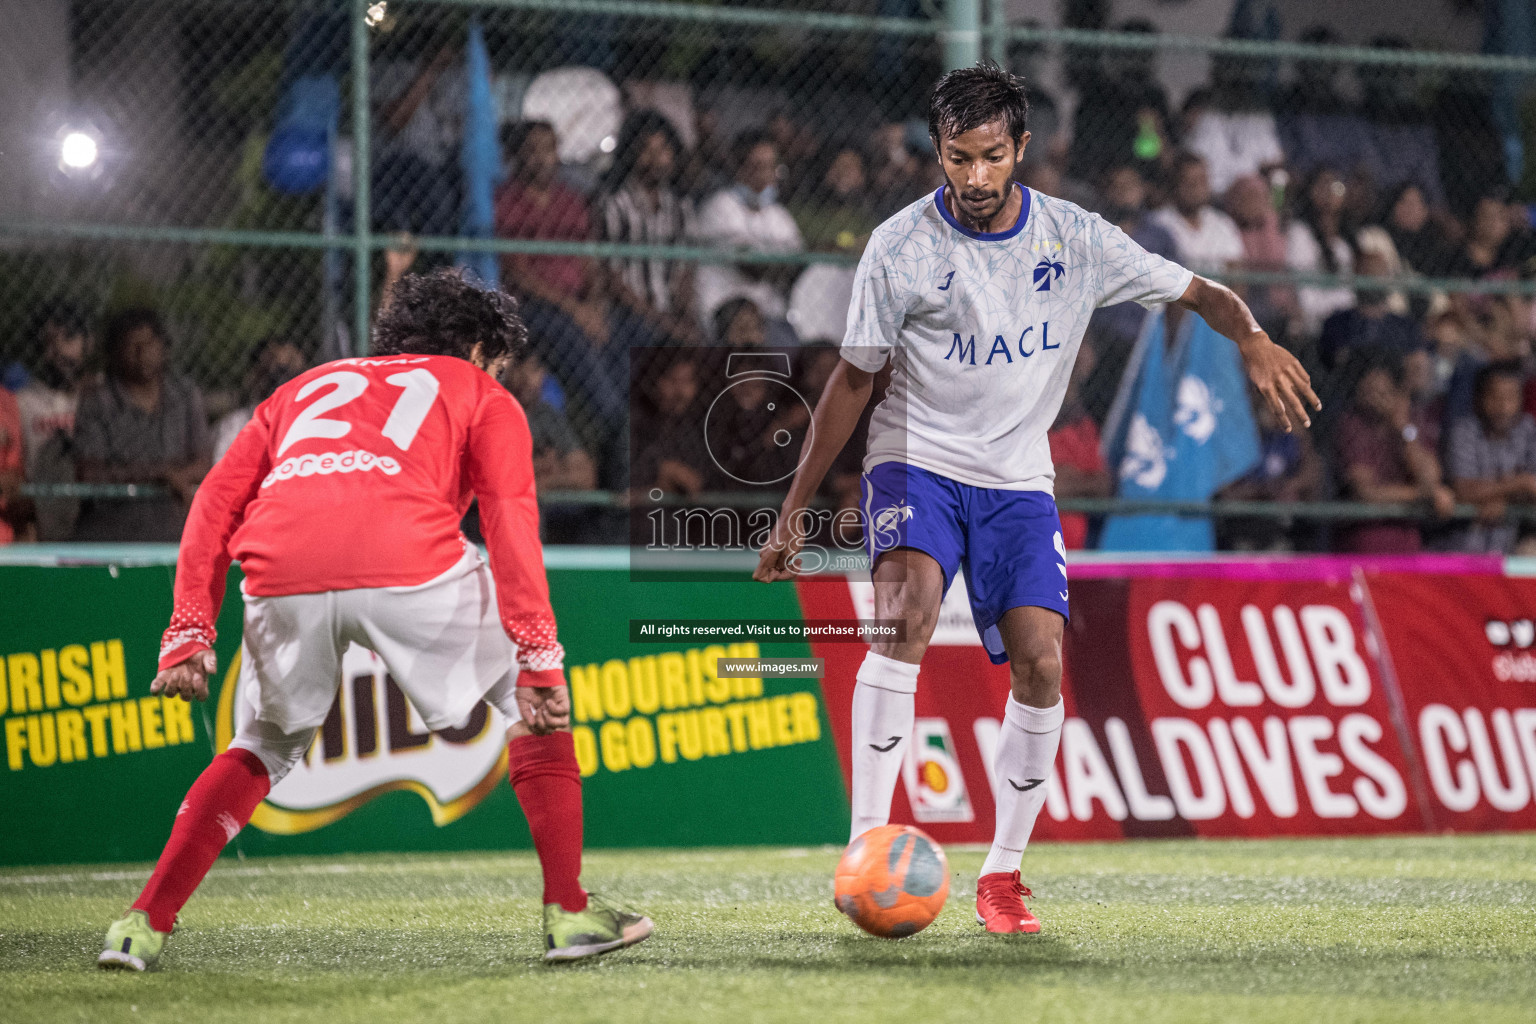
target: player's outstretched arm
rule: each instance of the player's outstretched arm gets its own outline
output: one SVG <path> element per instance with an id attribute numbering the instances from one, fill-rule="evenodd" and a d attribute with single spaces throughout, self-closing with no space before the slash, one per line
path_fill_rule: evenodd
<path id="1" fill-rule="evenodd" d="M 244 519 L 247 506 L 254 499 L 271 467 L 268 445 L 270 429 L 264 404 L 197 488 L 182 534 L 176 567 L 172 619 L 162 638 L 158 670 L 151 692 L 199 700 L 207 699 L 207 678 L 217 664 L 211 650 L 216 637 L 215 622 L 222 602 L 231 558 L 228 543 Z"/>
<path id="2" fill-rule="evenodd" d="M 470 426 L 466 459 L 467 482 L 479 501 L 480 516 L 503 625 L 517 649 L 519 688 L 564 689 L 563 648 L 558 641 L 543 559 L 530 430 L 523 410 L 505 390 L 488 382 Z M 557 729 L 559 715 L 539 716 L 527 721 L 537 733 L 547 724 Z"/>
<path id="3" fill-rule="evenodd" d="M 870 398 L 874 374 L 853 365 L 845 359 L 840 359 L 830 376 L 812 417 L 800 465 L 795 474 L 773 531 L 761 550 L 759 564 L 754 573 L 754 580 L 770 582 L 792 578 L 791 566 L 805 539 L 803 532 L 795 529 L 796 519 L 809 505 L 830 467 L 851 436 Z"/>
<path id="4" fill-rule="evenodd" d="M 1291 432 L 1295 425 L 1311 426 L 1309 407 L 1314 411 L 1321 410 L 1321 402 L 1311 387 L 1309 375 L 1294 355 L 1272 341 L 1260 327 L 1242 299 L 1226 286 L 1195 275 L 1178 304 L 1200 315 L 1212 328 L 1237 343 L 1250 379 L 1286 431 Z"/>

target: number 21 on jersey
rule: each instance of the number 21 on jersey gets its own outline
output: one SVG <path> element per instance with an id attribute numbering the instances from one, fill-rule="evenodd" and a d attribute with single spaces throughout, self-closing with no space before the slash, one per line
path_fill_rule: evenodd
<path id="1" fill-rule="evenodd" d="M 307 438 L 336 439 L 348 435 L 353 425 L 348 419 L 327 418 L 324 414 L 340 409 L 360 397 L 371 384 L 367 376 L 351 371 L 335 371 L 316 378 L 300 388 L 295 397 L 296 404 L 318 395 L 294 420 L 285 434 L 276 454 L 280 457 L 292 445 Z M 385 381 L 401 390 L 380 432 L 400 450 L 407 452 L 440 393 L 440 383 L 432 373 L 421 367 L 389 375 Z M 318 394 L 326 388 L 331 389 L 325 394 Z"/>

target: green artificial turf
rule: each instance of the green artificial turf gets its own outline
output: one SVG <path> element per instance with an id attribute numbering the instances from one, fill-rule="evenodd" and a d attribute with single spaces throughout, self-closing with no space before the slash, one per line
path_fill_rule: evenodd
<path id="1" fill-rule="evenodd" d="M 148 871 L 144 865 L 0 871 L 0 1021 L 367 1021 L 711 1022 L 868 1020 L 998 1022 L 1392 1021 L 1536 1021 L 1536 835 L 1311 841 L 1175 841 L 1033 847 L 1024 866 L 1045 931 L 1041 936 L 987 936 L 974 923 L 971 898 L 980 852 L 951 850 L 951 902 L 933 926 L 911 939 L 887 941 L 866 937 L 833 910 L 829 886 L 838 851 L 791 849 L 593 852 L 587 857 L 586 884 L 651 913 L 658 929 L 648 944 L 591 963 L 550 968 L 540 962 L 537 864 L 529 854 L 375 856 L 313 860 L 221 861 L 187 909 L 156 974 L 98 973 L 93 963 L 105 926 L 131 900 Z"/>

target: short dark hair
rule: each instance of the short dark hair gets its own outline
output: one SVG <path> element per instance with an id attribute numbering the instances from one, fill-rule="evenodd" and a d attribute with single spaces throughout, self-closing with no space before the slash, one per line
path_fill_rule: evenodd
<path id="1" fill-rule="evenodd" d="M 749 308 L 761 317 L 761 311 L 755 302 L 750 298 L 743 296 L 738 296 L 721 304 L 715 312 L 713 318 L 713 324 L 717 338 L 723 339 L 738 316 Z"/>
<path id="2" fill-rule="evenodd" d="M 66 336 L 89 335 L 89 318 L 81 307 L 71 302 L 63 301 L 51 301 L 41 307 L 33 320 L 33 337 L 41 336 L 50 326 Z"/>
<path id="3" fill-rule="evenodd" d="M 1485 395 L 1494 380 L 1502 378 L 1513 379 L 1523 386 L 1525 378 L 1524 370 L 1519 360 L 1502 360 L 1483 365 L 1477 372 L 1474 379 L 1474 403 L 1480 405 Z"/>
<path id="4" fill-rule="evenodd" d="M 810 180 L 815 188 L 820 188 L 831 169 L 844 152 L 851 152 L 858 158 L 861 168 L 868 172 L 868 160 L 863 149 L 852 143 L 830 143 L 822 146 L 815 155 L 810 176 Z"/>
<path id="5" fill-rule="evenodd" d="M 415 354 L 452 356 L 468 360 L 477 344 L 487 361 L 521 354 L 527 343 L 527 329 L 517 310 L 516 299 L 499 290 L 483 288 L 466 278 L 458 268 L 442 268 L 426 274 L 408 274 L 396 284 L 388 305 L 378 316 L 372 333 L 374 354 L 383 355 Z"/>
<path id="6" fill-rule="evenodd" d="M 647 350 L 635 350 L 636 357 L 643 361 L 631 366 L 644 366 L 634 379 L 640 382 L 641 391 L 652 409 L 656 407 L 656 393 L 663 379 L 674 371 L 686 366 L 693 374 L 696 382 L 702 377 L 700 362 L 702 350 L 697 348 L 678 347 L 674 348 L 658 348 Z"/>
<path id="7" fill-rule="evenodd" d="M 739 171 L 749 158 L 753 149 L 762 144 L 772 145 L 778 153 L 778 144 L 770 133 L 763 129 L 748 129 L 735 136 L 731 144 L 732 173 Z"/>
<path id="8" fill-rule="evenodd" d="M 114 313 L 107 319 L 103 331 L 103 354 L 109 369 L 114 373 L 118 371 L 123 350 L 129 336 L 137 330 L 148 328 L 164 343 L 169 344 L 163 320 L 158 311 L 148 307 L 129 307 Z"/>
<path id="9" fill-rule="evenodd" d="M 1179 150 L 1172 156 L 1170 178 L 1176 182 L 1179 175 L 1188 167 L 1195 165 L 1207 166 L 1207 161 L 1202 155 L 1188 150 Z"/>
<path id="10" fill-rule="evenodd" d="M 1388 350 L 1364 352 L 1353 360 L 1355 369 L 1354 384 L 1356 389 L 1365 378 L 1373 373 L 1380 372 L 1386 374 L 1394 385 L 1400 387 L 1406 382 L 1405 369 L 1402 357 L 1399 353 Z"/>
<path id="11" fill-rule="evenodd" d="M 302 352 L 302 346 L 286 334 L 273 333 L 264 336 L 252 347 L 248 364 L 250 366 L 255 366 L 266 353 L 286 345 L 291 345 Z"/>
<path id="12" fill-rule="evenodd" d="M 1017 145 L 1026 130 L 1028 104 L 1023 81 L 990 60 L 984 60 L 973 66 L 952 70 L 940 78 L 933 91 L 930 107 L 929 134 L 936 149 L 945 138 L 952 138 L 993 121 L 1002 120 L 1006 134 Z"/>
<path id="13" fill-rule="evenodd" d="M 546 120 L 526 120 L 507 125 L 503 132 L 502 141 L 506 154 L 515 158 L 529 138 L 534 132 L 544 130 L 556 135 L 558 141 L 558 135 L 552 123 Z"/>

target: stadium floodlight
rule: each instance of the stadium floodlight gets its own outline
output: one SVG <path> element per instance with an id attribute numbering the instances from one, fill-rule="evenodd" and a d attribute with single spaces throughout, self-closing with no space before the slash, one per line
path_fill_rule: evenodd
<path id="1" fill-rule="evenodd" d="M 67 171 L 87 171 L 95 166 L 99 158 L 100 148 L 98 141 L 91 133 L 79 130 L 70 130 L 63 135 L 60 144 L 60 166 Z"/>
<path id="2" fill-rule="evenodd" d="M 122 150 L 112 121 L 91 111 L 77 110 L 61 117 L 54 125 L 40 157 L 52 165 L 51 176 L 54 186 L 79 196 L 101 194 L 113 186 L 122 161 Z"/>
<path id="3" fill-rule="evenodd" d="M 384 21 L 387 15 L 387 0 L 380 0 L 368 6 L 365 15 L 365 24 L 371 27 L 377 27 Z"/>

